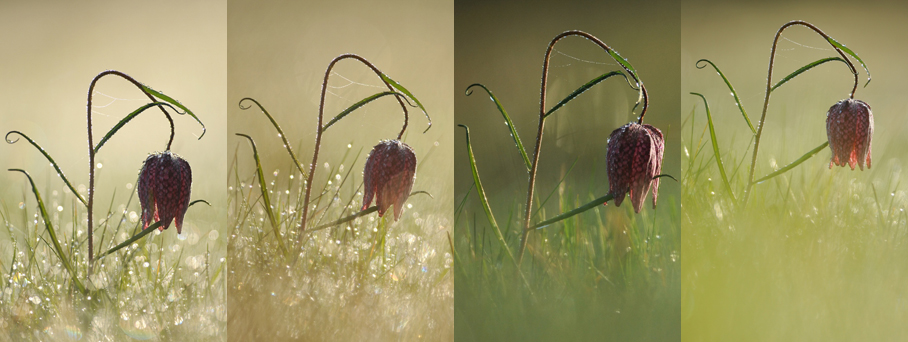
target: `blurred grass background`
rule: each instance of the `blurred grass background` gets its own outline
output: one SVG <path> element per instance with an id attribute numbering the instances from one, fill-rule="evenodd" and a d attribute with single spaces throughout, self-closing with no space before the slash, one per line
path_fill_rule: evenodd
<path id="1" fill-rule="evenodd" d="M 681 229 L 683 233 L 682 310 L 683 341 L 842 340 L 893 340 L 905 335 L 903 289 L 905 285 L 905 215 L 906 196 L 900 175 L 906 161 L 905 149 L 906 107 L 901 93 L 905 90 L 903 48 L 897 43 L 906 39 L 905 3 L 877 2 L 858 5 L 847 2 L 776 2 L 752 4 L 688 1 L 682 7 L 681 64 L 681 108 L 685 118 L 695 108 L 692 140 L 689 121 L 682 136 L 687 147 Z M 809 21 L 857 53 L 868 64 L 874 80 L 864 89 L 864 71 L 855 98 L 868 102 L 874 112 L 873 168 L 862 172 L 838 167 L 828 170 L 830 151 L 826 149 L 788 173 L 755 186 L 747 209 L 735 209 L 721 183 L 709 146 L 697 157 L 698 144 L 709 144 L 709 135 L 702 135 L 706 122 L 702 101 L 688 92 L 702 92 L 709 101 L 724 162 L 729 173 L 744 159 L 740 172 L 732 178 L 734 192 L 740 198 L 750 163 L 750 133 L 723 81 L 710 67 L 699 71 L 693 64 L 703 57 L 715 62 L 733 84 L 755 127 L 758 123 L 766 84 L 766 71 L 773 36 L 781 25 L 793 19 Z M 755 179 L 784 166 L 825 141 L 825 112 L 836 102 L 847 97 L 853 79 L 846 66 L 833 62 L 805 73 L 774 92 L 770 102 L 756 168 Z M 773 78 L 774 82 L 807 63 L 837 54 L 822 38 L 803 26 L 786 29 L 779 41 Z"/>

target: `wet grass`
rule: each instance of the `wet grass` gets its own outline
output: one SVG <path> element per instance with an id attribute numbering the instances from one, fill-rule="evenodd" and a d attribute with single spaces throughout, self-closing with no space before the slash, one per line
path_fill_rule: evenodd
<path id="1" fill-rule="evenodd" d="M 457 252 L 456 302 L 455 307 L 457 340 L 650 340 L 654 341 L 677 340 L 680 332 L 680 232 L 676 223 L 680 215 L 675 197 L 666 189 L 673 184 L 665 184 L 656 211 L 649 206 L 636 215 L 629 203 L 617 209 L 611 203 L 537 230 L 532 234 L 520 269 L 526 280 L 518 273 L 494 235 L 478 202 L 475 188 L 457 195 L 454 245 Z M 535 201 L 540 210 L 533 220 L 539 222 L 587 203 L 603 195 L 592 191 L 596 186 L 576 181 L 556 184 L 554 189 L 544 186 Z M 492 208 L 507 208 L 507 220 L 498 220 L 509 249 L 516 250 L 521 237 L 521 203 L 492 199 Z"/>
<path id="2" fill-rule="evenodd" d="M 453 333 L 453 259 L 448 238 L 451 224 L 450 203 L 424 194 L 412 194 L 399 222 L 394 222 L 391 212 L 380 218 L 376 212 L 361 215 L 337 225 L 329 224 L 359 213 L 362 205 L 362 169 L 371 145 L 363 146 L 351 141 L 343 155 L 323 157 L 316 175 L 311 202 L 309 228 L 301 236 L 299 230 L 306 179 L 296 164 L 288 159 L 283 168 L 265 164 L 257 169 L 256 162 L 239 149 L 249 149 L 249 141 L 241 138 L 236 146 L 229 179 L 229 214 L 232 230 L 229 248 L 229 336 L 238 340 L 373 340 L 380 341 L 451 340 Z M 417 147 L 418 167 L 414 191 L 442 188 L 424 167 L 438 144 L 428 149 Z M 267 213 L 266 202 L 273 208 L 271 216 Z M 264 180 L 260 183 L 258 175 L 260 168 Z M 259 151 L 272 147 L 258 146 Z"/>
<path id="3" fill-rule="evenodd" d="M 718 177 L 718 170 L 710 149 L 704 121 L 701 117 L 696 127 L 686 122 L 684 137 L 688 160 L 684 163 L 681 229 L 684 233 L 682 321 L 685 341 L 717 340 L 756 341 L 775 340 L 896 340 L 908 333 L 904 323 L 908 306 L 904 296 L 908 250 L 908 223 L 904 211 L 908 198 L 900 178 L 902 163 L 897 139 L 887 141 L 888 137 L 875 137 L 873 169 L 861 172 L 839 167 L 829 168 L 830 149 L 826 149 L 789 172 L 755 185 L 747 207 L 734 204 Z M 795 136 L 795 139 L 767 139 L 758 159 L 758 176 L 775 170 L 825 138 L 821 121 L 811 120 L 822 127 L 808 129 L 786 125 L 786 129 L 768 128 L 769 136 Z M 752 156 L 740 142 L 719 149 L 730 171 Z M 729 177 L 731 189 L 739 194 L 745 189 L 747 161 L 743 167 Z M 786 116 L 785 110 L 772 115 Z"/>
<path id="4" fill-rule="evenodd" d="M 23 175 L 22 197 L 0 199 L 0 268 L 0 341 L 64 341 L 85 340 L 98 341 L 143 340 L 223 340 L 226 322 L 224 261 L 222 237 L 213 223 L 206 223 L 199 217 L 211 217 L 205 204 L 188 209 L 182 235 L 177 235 L 174 227 L 162 232 L 157 231 L 129 246 L 96 261 L 90 272 L 87 254 L 87 215 L 84 205 L 61 183 L 47 181 L 47 185 L 39 186 L 59 241 L 88 293 L 84 294 L 77 290 L 68 272 L 57 255 L 31 190 Z M 140 208 L 132 183 L 119 187 L 112 197 L 98 199 L 96 217 L 95 240 L 96 250 L 108 250 L 141 231 Z M 85 185 L 80 185 L 77 190 L 86 193 Z M 48 174 L 55 174 L 49 166 Z"/>

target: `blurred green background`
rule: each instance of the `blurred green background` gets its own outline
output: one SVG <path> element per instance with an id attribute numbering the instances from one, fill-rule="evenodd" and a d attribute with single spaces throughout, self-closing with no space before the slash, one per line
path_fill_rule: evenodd
<path id="1" fill-rule="evenodd" d="M 684 119 L 696 108 L 693 142 L 688 122 L 682 135 L 693 157 L 699 144 L 709 144 L 709 134 L 703 135 L 706 119 L 701 99 L 687 93 L 700 92 L 709 100 L 723 161 L 730 173 L 741 163 L 741 169 L 732 179 L 734 191 L 740 199 L 751 160 L 750 132 L 723 81 L 710 67 L 698 71 L 693 64 L 702 57 L 712 60 L 732 82 L 755 127 L 761 116 L 771 44 L 778 27 L 791 20 L 807 20 L 858 54 L 868 65 L 874 79 L 865 89 L 866 75 L 858 64 L 861 82 L 854 98 L 868 102 L 874 113 L 873 168 L 862 172 L 839 167 L 829 170 L 829 148 L 785 174 L 755 186 L 747 209 L 739 210 L 728 199 L 708 145 L 684 175 L 698 174 L 689 179 L 683 205 L 682 321 L 683 341 L 846 340 L 897 340 L 906 335 L 904 291 L 907 279 L 905 273 L 906 196 L 900 174 L 906 162 L 906 106 L 903 100 L 906 87 L 904 56 L 908 8 L 904 2 L 868 3 L 813 1 L 734 4 L 712 1 L 686 1 L 682 7 L 681 54 L 681 111 Z M 827 140 L 824 115 L 831 105 L 847 97 L 854 80 L 847 67 L 836 61 L 819 66 L 780 87 L 771 97 L 755 172 L 756 179 L 786 165 Z M 773 74 L 773 83 L 809 62 L 838 55 L 823 38 L 803 26 L 786 28 L 779 41 Z M 705 173 L 697 174 L 699 166 L 707 166 Z"/>

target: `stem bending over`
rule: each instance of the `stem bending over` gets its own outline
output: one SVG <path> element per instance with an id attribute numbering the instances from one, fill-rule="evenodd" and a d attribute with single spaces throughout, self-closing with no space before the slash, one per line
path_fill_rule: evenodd
<path id="1" fill-rule="evenodd" d="M 322 135 L 327 128 L 323 121 L 324 113 L 324 108 L 327 90 L 328 82 L 332 70 L 336 63 L 345 59 L 354 59 L 362 63 L 371 69 L 382 81 L 390 92 L 395 92 L 395 88 L 408 97 L 399 96 L 395 96 L 402 109 L 404 116 L 404 121 L 400 132 L 397 137 L 399 141 L 402 137 L 408 125 L 408 111 L 404 102 L 407 97 L 413 99 L 420 108 L 425 113 L 431 128 L 431 120 L 419 101 L 402 86 L 388 77 L 370 62 L 363 57 L 353 54 L 343 54 L 333 59 L 329 64 L 325 72 L 321 90 L 315 146 L 307 180 L 300 226 L 300 231 L 305 233 L 308 220 L 309 203 L 311 194 L 311 189 L 317 164 L 318 157 Z M 301 240 L 304 234 L 300 234 Z"/>
<path id="2" fill-rule="evenodd" d="M 549 63 L 551 54 L 556 43 L 563 38 L 570 36 L 579 36 L 584 37 L 596 44 L 606 51 L 612 58 L 616 60 L 629 75 L 633 79 L 639 90 L 638 104 L 642 99 L 643 106 L 637 123 L 641 125 L 648 106 L 648 96 L 645 87 L 639 78 L 634 68 L 621 56 L 606 44 L 596 37 L 586 32 L 574 30 L 561 33 L 553 39 L 549 44 L 545 54 L 543 66 L 540 96 L 540 105 L 538 127 L 535 145 L 529 177 L 524 219 L 524 226 L 518 256 L 518 264 L 521 262 L 525 249 L 529 232 L 531 231 L 530 222 L 532 211 L 532 201 L 534 192 L 536 175 L 541 147 L 544 124 L 546 113 L 546 98 Z"/>
<path id="3" fill-rule="evenodd" d="M 748 202 L 753 185 L 756 184 L 754 177 L 756 162 L 763 130 L 765 123 L 765 119 L 771 94 L 773 90 L 772 75 L 775 57 L 778 41 L 783 31 L 789 27 L 797 25 L 803 26 L 809 28 L 827 40 L 835 50 L 847 64 L 854 77 L 854 82 L 852 90 L 849 94 L 849 98 L 853 98 L 858 85 L 858 74 L 857 70 L 846 54 L 850 55 L 856 59 L 861 63 L 868 75 L 868 84 L 871 77 L 868 69 L 856 54 L 839 43 L 834 39 L 812 24 L 804 21 L 796 20 L 787 23 L 780 27 L 775 36 L 773 41 L 767 74 L 764 102 L 761 117 L 758 123 L 752 155 L 752 161 L 749 173 L 747 188 L 744 195 L 744 206 Z"/>

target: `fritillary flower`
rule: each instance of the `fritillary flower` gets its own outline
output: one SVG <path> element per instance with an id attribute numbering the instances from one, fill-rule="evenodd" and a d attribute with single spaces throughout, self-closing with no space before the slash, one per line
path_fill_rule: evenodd
<path id="1" fill-rule="evenodd" d="M 828 140 L 832 155 L 829 167 L 836 165 L 845 167 L 846 163 L 854 170 L 856 164 L 863 170 L 865 161 L 868 170 L 871 166 L 871 143 L 873 132 L 873 116 L 870 108 L 865 102 L 848 98 L 838 102 L 828 110 L 826 122 Z"/>
<path id="2" fill-rule="evenodd" d="M 392 204 L 394 205 L 394 217 L 395 221 L 399 220 L 403 206 L 409 196 L 415 179 L 416 169 L 416 157 L 411 147 L 397 140 L 387 140 L 381 142 L 372 149 L 365 165 L 364 172 L 365 196 L 361 210 L 365 210 L 372 203 L 373 197 L 376 197 L 376 205 L 378 206 L 379 216 L 383 215 Z"/>
<path id="3" fill-rule="evenodd" d="M 653 208 L 656 207 L 660 180 L 654 176 L 661 174 L 661 170 L 664 147 L 664 138 L 660 130 L 650 125 L 632 122 L 611 132 L 608 142 L 607 163 L 609 185 L 609 193 L 613 195 L 616 206 L 620 206 L 628 192 L 635 212 L 639 213 L 643 205 L 645 198 L 652 187 L 653 191 Z"/>
<path id="4" fill-rule="evenodd" d="M 137 190 L 142 209 L 143 229 L 147 229 L 149 225 L 157 221 L 163 222 L 159 228 L 162 231 L 170 226 L 171 222 L 176 219 L 176 227 L 179 235 L 181 231 L 184 216 L 189 204 L 192 177 L 189 163 L 177 155 L 169 151 L 149 155 L 141 168 L 137 184 Z"/>

